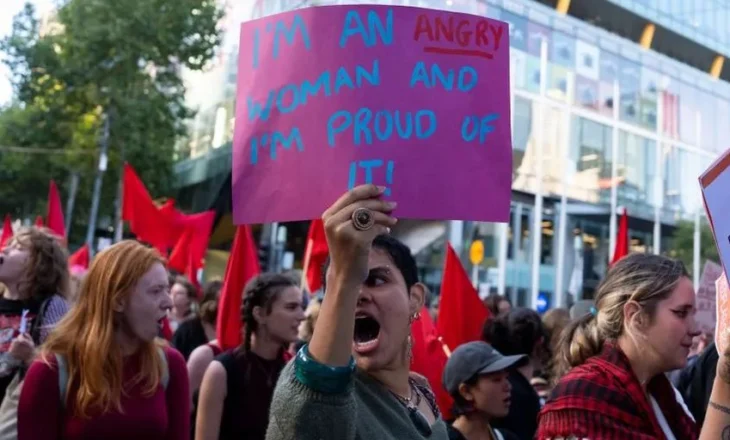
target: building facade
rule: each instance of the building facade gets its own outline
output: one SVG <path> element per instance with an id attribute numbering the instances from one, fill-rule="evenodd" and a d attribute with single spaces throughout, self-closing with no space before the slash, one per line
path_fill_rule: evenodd
<path id="1" fill-rule="evenodd" d="M 504 21 L 510 25 L 513 150 L 513 192 L 510 223 L 505 225 L 465 222 L 403 222 L 395 232 L 414 249 L 425 282 L 438 289 L 446 239 L 462 254 L 466 268 L 478 279 L 481 291 L 508 294 L 516 304 L 536 307 L 540 302 L 553 306 L 591 295 L 594 287 L 604 275 L 614 247 L 618 214 L 625 208 L 630 218 L 630 244 L 633 251 L 664 253 L 671 251 L 671 236 L 680 221 L 692 222 L 698 231 L 705 219 L 697 178 L 727 146 L 730 112 L 730 69 L 723 69 L 724 55 L 730 55 L 730 2 L 715 0 L 594 0 L 585 3 L 562 0 L 399 0 L 362 2 L 353 0 L 308 1 L 298 0 L 267 0 L 254 2 L 252 18 L 312 5 L 373 3 L 426 7 L 476 14 Z M 198 188 L 187 193 L 191 204 L 209 181 L 207 169 L 230 170 L 230 141 L 232 137 L 235 61 L 223 62 L 227 67 L 224 105 L 213 105 L 214 111 L 196 122 L 187 145 L 180 150 L 191 158 L 178 164 L 181 187 Z M 484 243 L 485 259 L 473 269 L 467 259 L 469 246 L 477 239 Z M 695 246 L 695 267 L 699 266 L 699 246 Z M 235 43 L 229 52 L 235 54 Z"/>

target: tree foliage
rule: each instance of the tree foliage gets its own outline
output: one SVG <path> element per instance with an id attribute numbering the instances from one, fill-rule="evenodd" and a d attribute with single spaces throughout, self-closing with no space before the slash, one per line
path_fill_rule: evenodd
<path id="1" fill-rule="evenodd" d="M 68 193 L 69 177 L 73 171 L 81 177 L 74 213 L 75 226 L 86 225 L 93 181 L 99 162 L 99 144 L 105 114 L 110 117 L 109 158 L 107 171 L 104 176 L 100 216 L 112 217 L 123 157 L 135 167 L 153 194 L 164 194 L 171 186 L 174 142 L 185 132 L 185 122 L 192 114 L 185 104 L 185 89 L 181 72 L 203 69 L 215 54 L 221 38 L 218 24 L 223 12 L 214 0 L 67 0 L 59 5 L 54 17 L 39 20 L 33 7 L 28 4 L 14 20 L 12 33 L 0 45 L 12 74 L 17 99 L 0 113 L 0 181 L 10 183 L 0 186 L 0 213 L 8 212 L 17 217 L 32 217 L 43 212 L 49 179 L 56 179 L 64 196 Z M 2 150 L 2 146 L 52 150 L 53 154 L 28 154 L 24 152 Z M 76 227 L 73 232 L 83 235 L 84 227 Z"/>
<path id="2" fill-rule="evenodd" d="M 682 261 L 690 272 L 694 274 L 693 254 L 694 256 L 694 235 L 695 227 L 693 222 L 683 221 L 678 224 L 673 235 L 672 246 L 673 251 L 672 256 Z M 700 231 L 700 271 L 708 259 L 716 263 L 720 263 L 718 252 L 711 229 L 708 224 L 702 223 Z"/>

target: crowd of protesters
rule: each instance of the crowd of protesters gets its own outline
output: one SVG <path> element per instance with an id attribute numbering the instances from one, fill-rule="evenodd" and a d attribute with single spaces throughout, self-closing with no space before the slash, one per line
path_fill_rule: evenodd
<path id="1" fill-rule="evenodd" d="M 395 205 L 381 200 L 382 188 L 367 185 L 346 193 L 323 214 L 329 252 L 322 291 L 311 297 L 290 274 L 262 273 L 250 279 L 241 293 L 240 319 L 243 330 L 240 346 L 226 350 L 215 337 L 222 281 L 212 281 L 197 289 L 193 281 L 167 271 L 165 259 L 155 250 L 135 241 L 122 241 L 98 253 L 84 273 L 70 273 L 64 244 L 46 230 L 33 227 L 19 231 L 0 252 L 0 440 L 160 439 L 181 440 L 398 439 L 511 440 L 575 438 L 602 439 L 719 439 L 730 431 L 730 356 L 719 356 L 715 344 L 697 330 L 695 292 L 684 265 L 665 256 L 631 254 L 611 266 L 588 306 L 579 302 L 571 309 L 553 309 L 541 316 L 536 311 L 515 306 L 506 298 L 494 294 L 484 301 L 489 317 L 483 324 L 482 338 L 453 348 L 437 383 L 411 371 L 412 323 L 419 319 L 428 295 L 409 248 L 388 233 L 397 221 L 391 214 Z M 435 394 L 444 389 L 453 401 L 453 408 L 439 408 Z M 166 324 L 173 330 L 169 341 L 161 337 Z"/>

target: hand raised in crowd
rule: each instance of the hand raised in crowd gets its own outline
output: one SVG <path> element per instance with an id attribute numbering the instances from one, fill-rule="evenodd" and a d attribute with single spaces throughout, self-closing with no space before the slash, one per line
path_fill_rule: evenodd
<path id="1" fill-rule="evenodd" d="M 31 337 L 27 334 L 21 334 L 11 342 L 9 353 L 16 359 L 24 363 L 28 363 L 33 360 L 35 353 L 35 345 Z"/>
<path id="2" fill-rule="evenodd" d="M 361 185 L 341 196 L 322 216 L 331 258 L 331 267 L 330 272 L 335 279 L 352 287 L 359 286 L 368 277 L 368 259 L 372 243 L 376 236 L 387 233 L 398 221 L 389 214 L 396 208 L 396 203 L 379 199 L 384 194 L 385 188 L 372 185 Z"/>

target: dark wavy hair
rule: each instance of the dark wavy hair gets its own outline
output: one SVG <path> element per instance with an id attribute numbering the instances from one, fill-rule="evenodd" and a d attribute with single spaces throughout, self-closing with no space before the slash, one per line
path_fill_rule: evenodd
<path id="1" fill-rule="evenodd" d="M 17 243 L 29 250 L 29 258 L 27 267 L 19 286 L 20 293 L 37 301 L 42 301 L 56 294 L 67 297 L 70 291 L 70 278 L 68 266 L 68 254 L 62 247 L 57 237 L 36 227 L 23 228 L 13 237 L 12 241 Z"/>
<path id="2" fill-rule="evenodd" d="M 372 247 L 386 252 L 403 276 L 407 290 L 410 294 L 411 287 L 418 283 L 418 271 L 416 262 L 409 247 L 397 239 L 389 235 L 379 235 L 373 240 Z M 330 263 L 329 255 L 322 270 L 322 285 L 326 289 L 326 275 Z"/>
<path id="3" fill-rule="evenodd" d="M 199 316 L 202 321 L 215 326 L 217 317 L 220 292 L 222 288 L 222 282 L 218 280 L 214 280 L 206 283 L 202 289 L 203 293 L 203 297 L 200 303 L 199 310 Z"/>
<path id="4" fill-rule="evenodd" d="M 532 309 L 522 308 L 516 308 L 506 314 L 493 318 L 488 319 L 485 323 L 483 328 L 482 339 L 493 346 L 496 350 L 506 356 L 515 355 L 525 355 L 532 356 L 535 352 L 535 347 L 539 348 L 538 355 L 542 356 L 548 348 L 548 334 L 538 313 Z"/>
<path id="5" fill-rule="evenodd" d="M 251 337 L 258 329 L 258 322 L 255 320 L 253 311 L 255 307 L 262 307 L 268 313 L 270 313 L 274 302 L 282 292 L 289 287 L 298 287 L 292 278 L 281 274 L 269 273 L 262 273 L 249 281 L 244 289 L 241 307 L 241 318 L 245 328 L 245 334 L 243 344 L 243 350 L 246 352 L 250 351 L 251 345 Z"/>

